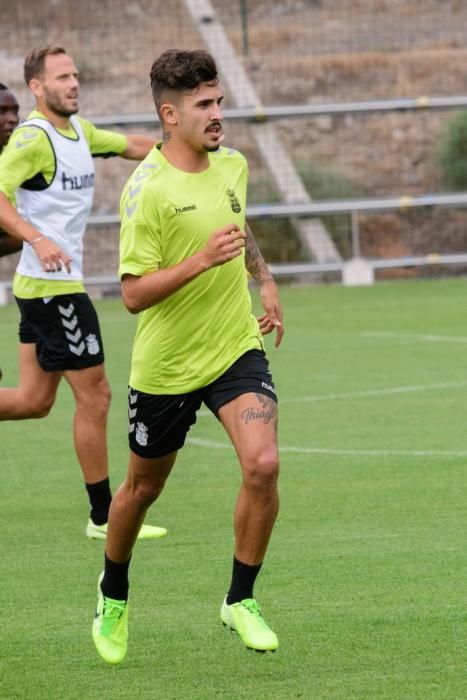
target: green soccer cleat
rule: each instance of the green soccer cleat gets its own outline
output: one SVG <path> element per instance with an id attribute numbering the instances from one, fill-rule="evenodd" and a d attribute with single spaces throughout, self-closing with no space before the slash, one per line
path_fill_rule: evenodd
<path id="1" fill-rule="evenodd" d="M 239 602 L 228 605 L 225 598 L 220 611 L 220 616 L 223 623 L 232 630 L 237 632 L 247 648 L 262 652 L 269 651 L 274 651 L 278 648 L 279 644 L 277 636 L 269 627 L 263 618 L 259 607 L 255 599 L 245 599 Z"/>
<path id="2" fill-rule="evenodd" d="M 167 529 L 161 527 L 143 524 L 138 535 L 138 539 L 151 539 L 164 537 L 167 533 Z M 105 540 L 107 535 L 107 523 L 100 525 L 95 525 L 91 519 L 89 519 L 86 528 L 86 536 L 90 539 L 101 539 Z"/>
<path id="3" fill-rule="evenodd" d="M 98 580 L 98 596 L 97 609 L 93 623 L 92 630 L 93 641 L 100 656 L 109 664 L 117 664 L 122 662 L 126 655 L 127 651 L 128 629 L 128 602 L 123 600 L 116 600 L 104 596 L 101 589 L 101 583 L 104 574 L 102 572 Z"/>

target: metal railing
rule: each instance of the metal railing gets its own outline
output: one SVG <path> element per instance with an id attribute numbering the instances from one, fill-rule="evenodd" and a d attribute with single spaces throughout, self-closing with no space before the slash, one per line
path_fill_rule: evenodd
<path id="1" fill-rule="evenodd" d="M 416 196 L 405 195 L 385 198 L 314 201 L 309 203 L 256 205 L 247 206 L 246 216 L 250 220 L 266 217 L 280 217 L 323 216 L 339 213 L 352 216 L 352 256 L 356 258 L 360 257 L 360 246 L 358 224 L 358 214 L 362 212 L 404 211 L 411 208 L 430 207 L 467 207 L 467 193 L 448 193 L 446 194 L 428 194 Z M 366 259 L 367 264 L 374 270 L 440 265 L 467 264 L 467 253 L 443 254 L 434 252 L 427 255 L 377 259 Z M 272 273 L 277 277 L 335 272 L 342 273 L 348 261 L 325 263 L 316 263 L 312 262 L 275 264 L 269 266 Z M 116 275 L 87 276 L 84 283 L 88 286 L 118 285 L 119 281 Z M 94 214 L 89 219 L 89 225 L 117 225 L 120 218 L 116 215 L 104 215 Z M 0 281 L 0 306 L 8 303 L 8 294 L 12 286 L 12 281 Z"/>
<path id="2" fill-rule="evenodd" d="M 263 217 L 319 217 L 334 214 L 349 214 L 351 218 L 352 244 L 352 254 L 355 258 L 360 256 L 359 212 L 402 210 L 414 207 L 451 206 L 463 207 L 467 206 L 467 194 L 459 193 L 434 193 L 415 196 L 407 195 L 374 198 L 318 201 L 277 204 L 252 205 L 247 208 L 247 218 L 252 219 Z M 467 108 L 467 95 L 447 96 L 424 96 L 386 100 L 375 100 L 356 102 L 341 102 L 287 106 L 256 106 L 223 110 L 225 119 L 260 123 L 272 119 L 307 117 L 330 115 L 356 114 L 422 110 Z M 90 119 L 97 125 L 102 127 L 120 125 L 155 126 L 159 122 L 157 114 L 148 114 L 101 116 Z M 299 272 L 323 272 L 343 269 L 345 261 L 333 263 L 304 263 L 299 265 L 289 264 L 270 266 L 278 274 L 294 274 Z M 433 260 L 430 256 L 417 256 L 383 261 L 371 261 L 372 267 L 397 267 L 432 264 Z M 97 225 L 118 223 L 118 215 L 93 215 L 89 222 Z M 446 263 L 465 262 L 461 254 L 437 256 L 437 261 Z"/>
<path id="3" fill-rule="evenodd" d="M 399 111 L 409 111 L 431 109 L 452 109 L 467 108 L 467 96 L 460 95 L 451 97 L 424 96 L 386 100 L 376 100 L 357 102 L 347 102 L 327 103 L 287 106 L 254 106 L 249 107 L 225 109 L 224 116 L 225 120 L 260 122 L 275 119 L 318 116 Z M 156 113 L 151 113 L 128 115 L 114 115 L 90 117 L 90 121 L 103 128 L 113 126 L 147 126 L 152 127 L 159 123 L 159 119 Z"/>
<path id="4" fill-rule="evenodd" d="M 332 200 L 316 201 L 305 203 L 251 205 L 247 207 L 246 215 L 249 220 L 261 218 L 279 218 L 321 216 L 337 214 L 349 214 L 351 218 L 352 244 L 352 257 L 360 257 L 360 236 L 358 214 L 365 212 L 403 211 L 411 208 L 430 207 L 467 207 L 467 193 L 454 193 L 438 194 L 434 193 L 415 196 L 408 195 L 380 198 L 355 198 L 343 200 Z M 300 265 L 300 270 L 304 272 L 303 264 L 307 271 L 325 272 L 331 270 L 341 270 L 346 261 L 330 263 L 305 263 Z M 430 260 L 426 257 L 398 258 L 388 262 L 388 267 L 406 266 L 430 264 Z M 92 215 L 89 219 L 89 224 L 98 225 L 114 225 L 119 223 L 119 215 L 107 214 L 102 215 Z M 295 274 L 290 270 L 297 270 L 296 266 L 288 264 L 273 267 L 281 274 Z M 454 255 L 441 256 L 446 263 L 457 261 L 458 256 Z M 384 261 L 379 262 L 371 261 L 374 267 L 384 267 Z"/>
<path id="5" fill-rule="evenodd" d="M 352 242 L 352 256 L 357 259 L 360 255 L 359 213 L 367 212 L 402 211 L 410 208 L 429 207 L 467 207 L 467 193 L 431 193 L 416 196 L 406 195 L 372 198 L 360 198 L 277 204 L 260 204 L 247 206 L 246 216 L 250 220 L 266 217 L 280 218 L 297 217 L 318 217 L 335 214 L 348 214 L 351 218 Z M 226 120 L 261 122 L 271 119 L 330 115 L 435 109 L 467 108 L 467 96 L 435 97 L 422 96 L 412 98 L 288 106 L 239 108 L 223 110 Z M 378 259 L 366 259 L 372 269 L 383 269 L 467 263 L 467 253 L 447 254 L 432 253 L 428 255 Z M 290 276 L 303 274 L 333 272 L 342 273 L 348 261 L 316 263 L 312 262 L 275 264 L 269 266 L 275 276 Z M 93 123 L 100 127 L 117 126 L 155 126 L 159 120 L 155 114 L 98 116 L 90 118 Z M 89 219 L 89 225 L 118 225 L 119 217 L 115 214 L 93 214 Z M 120 283 L 116 275 L 85 277 L 85 283 L 89 286 L 111 285 Z M 0 281 L 0 305 L 5 304 L 12 285 L 11 281 Z"/>
<path id="6" fill-rule="evenodd" d="M 284 204 L 260 204 L 247 206 L 246 215 L 249 220 L 264 217 L 280 218 L 317 216 L 343 213 L 377 211 L 404 210 L 409 208 L 430 206 L 467 207 L 467 193 L 455 193 L 435 194 L 414 195 L 402 195 L 394 197 L 370 198 L 356 198 L 341 200 L 325 200 L 306 203 Z M 89 219 L 89 224 L 98 225 L 110 225 L 119 223 L 119 216 L 112 214 L 94 214 Z"/>

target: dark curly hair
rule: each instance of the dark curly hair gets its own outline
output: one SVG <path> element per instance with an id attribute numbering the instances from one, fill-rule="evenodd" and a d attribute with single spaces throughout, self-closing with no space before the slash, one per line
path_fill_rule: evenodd
<path id="1" fill-rule="evenodd" d="M 174 92 L 191 91 L 197 88 L 203 82 L 214 84 L 218 83 L 217 67 L 213 58 L 209 53 L 203 50 L 194 50 L 190 51 L 184 50 L 172 49 L 163 53 L 154 61 L 150 72 L 151 90 L 158 114 L 162 101 L 162 96 L 168 92 Z"/>

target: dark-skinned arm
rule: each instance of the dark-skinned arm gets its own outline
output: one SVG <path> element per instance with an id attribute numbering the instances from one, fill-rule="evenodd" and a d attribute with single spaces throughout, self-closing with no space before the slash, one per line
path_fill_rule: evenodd
<path id="1" fill-rule="evenodd" d="M 12 236 L 1 230 L 0 231 L 0 257 L 2 257 L 16 253 L 22 250 L 22 241 Z"/>

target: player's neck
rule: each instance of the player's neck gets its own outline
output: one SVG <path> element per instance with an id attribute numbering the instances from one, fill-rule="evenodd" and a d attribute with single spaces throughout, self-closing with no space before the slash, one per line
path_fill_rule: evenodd
<path id="1" fill-rule="evenodd" d="M 180 170 L 189 173 L 199 173 L 208 169 L 210 164 L 208 152 L 204 151 L 197 151 L 191 146 L 177 139 L 172 138 L 168 140 L 164 140 L 160 150 L 161 152 L 171 165 Z"/>
<path id="2" fill-rule="evenodd" d="M 58 114 L 49 108 L 48 109 L 47 105 L 38 103 L 37 106 L 37 110 L 46 117 L 48 121 L 52 123 L 55 128 L 64 130 L 68 130 L 70 126 L 70 117 Z"/>

